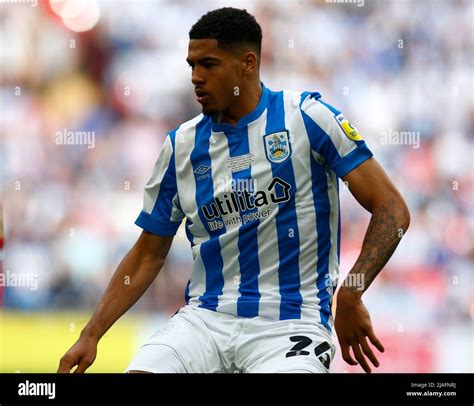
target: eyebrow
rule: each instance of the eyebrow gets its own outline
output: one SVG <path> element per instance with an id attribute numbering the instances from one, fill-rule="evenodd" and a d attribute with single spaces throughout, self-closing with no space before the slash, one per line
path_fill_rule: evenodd
<path id="1" fill-rule="evenodd" d="M 214 57 L 209 56 L 205 56 L 207 57 L 202 58 L 197 61 L 197 63 L 201 63 L 200 64 L 208 62 L 219 62 L 219 59 Z M 192 61 L 188 58 L 186 58 L 187 63 L 190 65 L 191 65 L 195 62 Z"/>

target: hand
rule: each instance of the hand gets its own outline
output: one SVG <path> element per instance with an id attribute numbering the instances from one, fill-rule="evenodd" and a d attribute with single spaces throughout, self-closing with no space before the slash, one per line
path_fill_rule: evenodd
<path id="1" fill-rule="evenodd" d="M 367 341 L 367 336 L 370 341 L 380 352 L 384 352 L 384 347 L 375 335 L 372 326 L 369 313 L 361 300 L 361 296 L 362 292 L 354 291 L 342 286 L 338 293 L 335 323 L 336 331 L 340 345 L 343 359 L 350 365 L 355 365 L 360 364 L 366 373 L 371 373 L 371 369 L 365 357 L 369 359 L 375 367 L 381 365 L 373 352 Z M 350 355 L 349 348 L 351 348 L 356 360 Z"/>
<path id="2" fill-rule="evenodd" d="M 65 355 L 61 358 L 57 373 L 69 373 L 74 366 L 79 365 L 73 373 L 84 373 L 87 368 L 92 365 L 96 357 L 98 341 L 84 336 L 81 336 L 73 346 L 67 351 Z"/>

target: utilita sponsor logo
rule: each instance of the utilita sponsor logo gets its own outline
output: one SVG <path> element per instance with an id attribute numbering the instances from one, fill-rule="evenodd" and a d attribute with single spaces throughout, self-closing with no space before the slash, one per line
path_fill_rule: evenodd
<path id="1" fill-rule="evenodd" d="M 290 200 L 290 193 L 291 185 L 287 183 L 283 180 L 277 177 L 272 180 L 266 190 L 259 190 L 252 194 L 248 190 L 243 190 L 230 193 L 224 193 L 221 198 L 215 197 L 213 202 L 208 205 L 203 206 L 202 210 L 206 220 L 211 221 L 219 217 L 235 213 L 244 212 L 267 205 L 271 202 L 276 204 Z M 281 191 L 279 194 L 277 188 L 278 184 Z"/>

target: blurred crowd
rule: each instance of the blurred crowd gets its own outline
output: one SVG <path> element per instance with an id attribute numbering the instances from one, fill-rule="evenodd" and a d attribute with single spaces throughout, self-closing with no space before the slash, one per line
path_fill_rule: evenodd
<path id="1" fill-rule="evenodd" d="M 133 223 L 142 206 L 143 189 L 167 132 L 201 112 L 195 100 L 186 59 L 189 27 L 207 11 L 227 4 L 249 10 L 261 24 L 264 36 L 261 75 L 266 86 L 274 90 L 285 89 L 320 91 L 324 100 L 340 109 L 357 128 L 404 196 L 411 211 L 411 226 L 391 261 L 365 296 L 372 318 L 385 334 L 395 339 L 398 333 L 420 332 L 434 335 L 450 326 L 470 326 L 474 315 L 474 293 L 472 286 L 474 263 L 474 158 L 473 1 L 397 0 L 340 3 L 302 0 L 260 1 L 98 1 L 99 19 L 92 29 L 79 33 L 64 25 L 47 0 L 34 5 L 6 3 L 0 4 L 0 56 L 1 60 L 0 113 L 0 152 L 5 250 L 3 270 L 18 275 L 37 275 L 39 286 L 3 287 L 3 307 L 29 310 L 94 309 L 113 271 L 141 232 Z M 171 314 L 183 303 L 185 286 L 191 270 L 191 252 L 184 232 L 180 228 L 165 268 L 142 300 L 133 309 Z M 341 186 L 342 239 L 341 271 L 344 276 L 357 258 L 370 215 Z"/>

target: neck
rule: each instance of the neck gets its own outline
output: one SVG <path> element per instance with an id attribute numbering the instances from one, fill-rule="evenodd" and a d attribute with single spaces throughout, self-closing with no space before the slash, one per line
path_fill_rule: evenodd
<path id="1" fill-rule="evenodd" d="M 240 119 L 252 111 L 256 108 L 260 100 L 262 93 L 262 88 L 260 80 L 257 83 L 253 84 L 246 89 L 240 89 L 240 95 L 235 97 L 239 98 L 239 102 L 232 106 L 228 109 L 217 114 L 217 122 L 222 123 L 228 123 L 235 126 Z"/>

